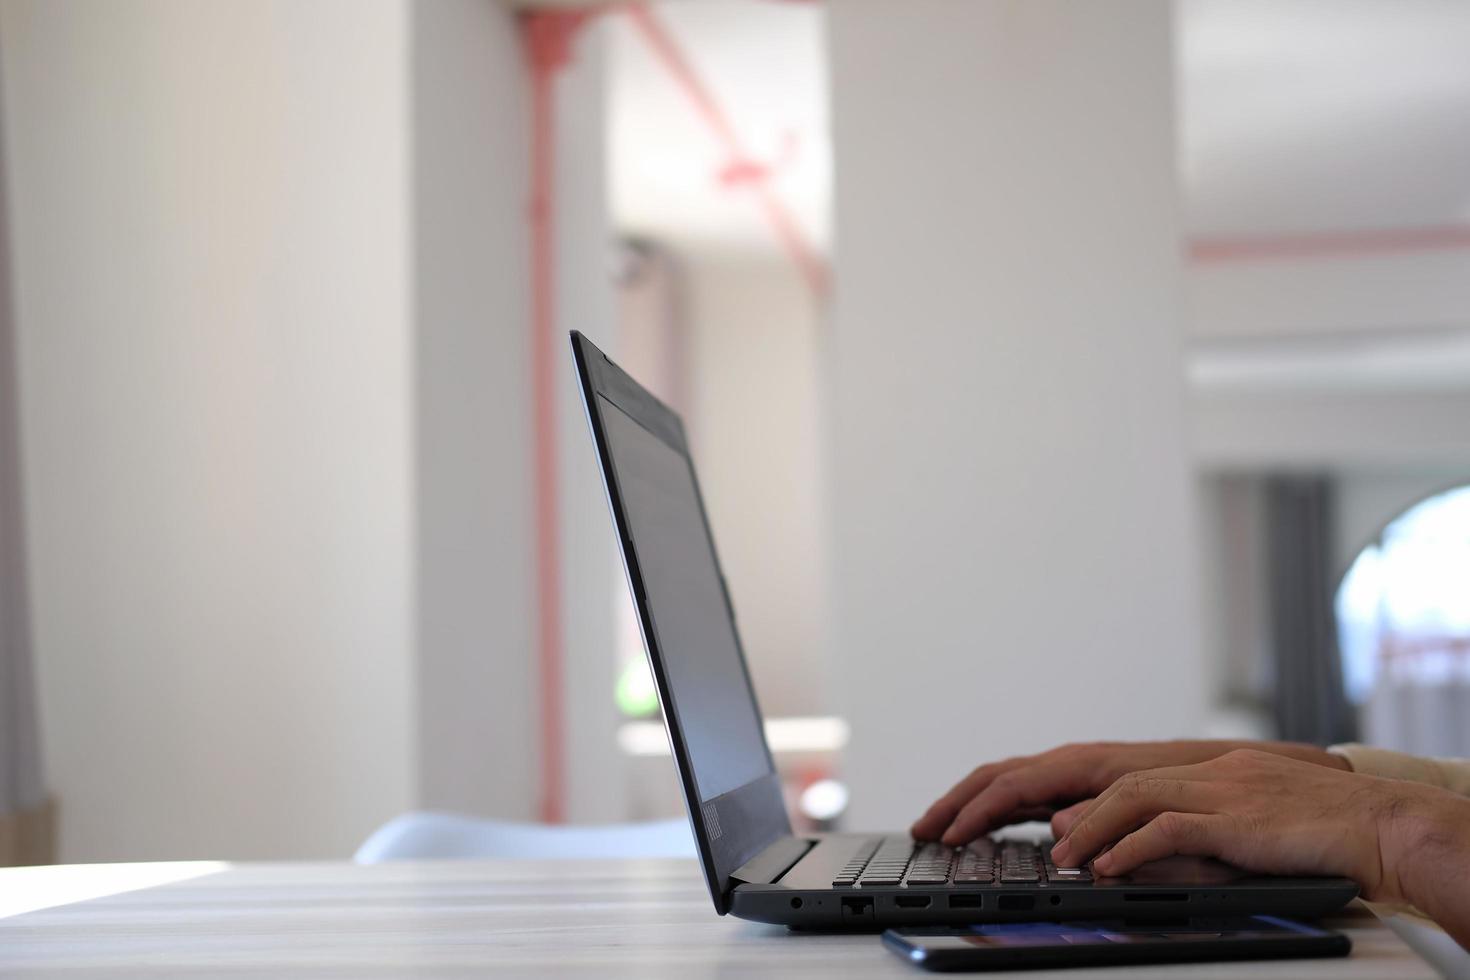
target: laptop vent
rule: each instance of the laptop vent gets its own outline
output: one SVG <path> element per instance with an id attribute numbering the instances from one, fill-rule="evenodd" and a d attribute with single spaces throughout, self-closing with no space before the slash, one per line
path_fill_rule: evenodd
<path id="1" fill-rule="evenodd" d="M 722 835 L 718 813 L 715 805 L 711 802 L 704 805 L 702 810 L 707 833 L 711 841 L 718 840 Z"/>

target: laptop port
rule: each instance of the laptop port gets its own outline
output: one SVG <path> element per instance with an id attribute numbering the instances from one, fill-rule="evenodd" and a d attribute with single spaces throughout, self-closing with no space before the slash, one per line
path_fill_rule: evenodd
<path id="1" fill-rule="evenodd" d="M 998 902 L 998 908 L 1003 911 L 1028 911 L 1034 908 L 1035 900 L 1034 896 L 1019 894 L 1006 894 L 1000 896 Z"/>
<path id="2" fill-rule="evenodd" d="M 929 896 L 923 896 L 901 895 L 895 898 L 895 902 L 897 907 L 905 909 L 921 909 L 928 908 L 932 902 Z"/>
<path id="3" fill-rule="evenodd" d="M 843 897 L 841 901 L 842 920 L 846 924 L 874 923 L 875 918 L 873 897 Z"/>
<path id="4" fill-rule="evenodd" d="M 983 907 L 983 896 L 980 894 L 954 894 L 949 897 L 949 907 L 953 909 L 978 909 Z"/>
<path id="5" fill-rule="evenodd" d="M 1188 893 L 1162 892 L 1147 892 L 1143 893 L 1125 893 L 1124 902 L 1184 902 L 1188 900 Z"/>

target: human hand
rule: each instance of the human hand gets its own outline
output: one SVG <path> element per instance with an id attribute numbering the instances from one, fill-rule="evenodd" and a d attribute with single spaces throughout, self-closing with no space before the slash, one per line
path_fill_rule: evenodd
<path id="1" fill-rule="evenodd" d="M 1396 876 L 1383 865 L 1382 828 L 1405 798 L 1426 787 L 1331 769 L 1255 750 L 1237 750 L 1203 763 L 1131 772 L 1116 781 L 1077 814 L 1067 834 L 1053 847 L 1052 856 L 1057 865 L 1076 866 L 1091 860 L 1096 875 L 1121 876 L 1146 863 L 1177 854 L 1214 857 L 1246 870 L 1270 874 L 1340 875 L 1354 879 L 1369 899 L 1405 901 Z"/>
<path id="2" fill-rule="evenodd" d="M 945 844 L 961 845 L 1003 824 L 1051 816 L 1054 834 L 1062 838 L 1086 803 L 1129 772 L 1205 762 L 1247 745 L 1274 754 L 1343 770 L 1348 768 L 1346 761 L 1314 746 L 1277 742 L 1189 741 L 1133 743 L 1091 743 L 1067 745 L 1036 755 L 1009 759 L 977 768 L 937 801 L 911 828 L 912 835 L 919 840 L 941 839 Z"/>
<path id="3" fill-rule="evenodd" d="M 1076 866 L 1090 859 L 1096 876 L 1123 876 L 1146 862 L 1177 854 L 1213 857 L 1260 874 L 1342 875 L 1354 879 L 1368 900 L 1413 905 L 1443 926 L 1463 946 L 1470 950 L 1470 800 L 1436 786 L 1337 770 L 1255 750 L 1237 750 L 1203 763 L 1135 772 L 1126 775 L 1077 812 L 1069 833 L 1051 851 L 1057 865 Z"/>

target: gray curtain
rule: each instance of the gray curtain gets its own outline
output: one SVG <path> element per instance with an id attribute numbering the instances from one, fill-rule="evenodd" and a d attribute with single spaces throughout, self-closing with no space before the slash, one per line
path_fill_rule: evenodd
<path id="1" fill-rule="evenodd" d="M 39 863 L 51 859 L 51 820 L 43 781 L 30 643 L 29 606 L 22 501 L 18 376 L 10 254 L 10 226 L 6 205 L 6 165 L 2 93 L 0 89 L 0 864 Z"/>
<path id="2" fill-rule="evenodd" d="M 1333 506 L 1331 482 L 1324 476 L 1271 476 L 1265 483 L 1267 547 L 1269 562 L 1270 629 L 1274 666 L 1274 714 L 1280 738 L 1326 745 L 1355 739 L 1357 718 L 1345 695 L 1333 604 L 1337 583 L 1331 560 Z"/>

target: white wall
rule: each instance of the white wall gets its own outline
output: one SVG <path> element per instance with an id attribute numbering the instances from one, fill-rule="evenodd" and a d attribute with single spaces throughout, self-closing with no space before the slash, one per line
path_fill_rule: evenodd
<path id="1" fill-rule="evenodd" d="M 1193 263 L 1187 275 L 1190 334 L 1199 338 L 1307 337 L 1401 329 L 1464 328 L 1470 309 L 1470 253 L 1457 249 L 1299 257 L 1284 256 Z"/>
<path id="2" fill-rule="evenodd" d="M 0 9 L 15 269 L 35 635 L 49 780 L 60 801 L 63 860 L 339 855 L 412 799 L 412 672 L 409 660 L 411 467 L 404 7 L 400 2 L 204 3 L 164 0 L 126 4 L 8 0 Z"/>
<path id="3" fill-rule="evenodd" d="M 613 527 L 570 353 L 568 331 L 577 328 L 611 356 L 618 357 L 612 275 L 614 253 L 608 201 L 607 143 L 606 21 L 594 19 L 576 34 L 569 63 L 558 73 L 554 95 L 556 155 L 554 215 L 557 280 L 555 298 L 560 485 L 562 596 L 561 606 L 565 635 L 564 715 L 566 726 L 564 783 L 567 819 L 574 822 L 611 822 L 627 818 L 627 759 L 614 742 L 619 717 L 613 697 L 616 666 L 616 604 L 630 602 L 616 549 Z"/>
<path id="4" fill-rule="evenodd" d="M 1169 8 L 1162 0 L 1107 4 L 845 0 L 829 9 L 837 171 L 836 292 L 829 367 L 832 661 L 855 736 L 849 754 L 854 826 L 891 825 L 912 819 L 932 797 L 978 762 L 1068 739 L 1179 735 L 1197 729 L 1204 700 L 1184 431 Z"/>
<path id="5" fill-rule="evenodd" d="M 822 445 L 819 361 L 827 330 L 817 301 L 790 261 L 773 247 L 763 250 L 687 245 L 679 251 L 683 308 L 690 330 L 689 434 L 720 556 L 738 616 L 741 636 L 763 712 L 772 717 L 823 713 L 831 708 L 831 683 L 824 659 L 826 618 L 824 586 Z"/>
<path id="6" fill-rule="evenodd" d="M 1470 407 L 1470 252 L 1449 248 L 1306 256 L 1272 255 L 1194 262 L 1187 271 L 1188 331 L 1192 343 L 1191 440 L 1197 460 L 1215 468 L 1307 467 L 1414 470 L 1470 463 L 1470 427 L 1463 424 Z"/>
<path id="7" fill-rule="evenodd" d="M 1470 463 L 1470 427 L 1463 421 L 1470 416 L 1470 390 L 1426 390 L 1408 386 L 1389 391 L 1322 391 L 1304 390 L 1265 392 L 1253 389 L 1196 391 L 1190 401 L 1190 423 L 1194 453 L 1202 465 L 1213 468 L 1367 468 L 1397 466 L 1413 470 Z"/>
<path id="8" fill-rule="evenodd" d="M 262 4 L 157 0 L 122 6 L 6 0 L 0 5 L 31 547 L 35 578 L 36 645 L 51 785 L 61 800 L 63 859 L 344 856 L 381 821 L 417 805 L 529 818 L 537 790 L 531 521 L 528 263 L 529 90 L 514 12 L 487 2 Z M 600 162 L 579 152 L 602 138 L 599 109 L 566 112 L 557 139 L 571 143 L 566 237 L 578 246 L 559 258 L 572 319 L 597 334 L 608 304 Z M 610 619 L 611 577 L 578 590 L 591 611 L 569 610 L 579 657 L 598 618 Z M 607 541 L 572 535 L 570 575 L 607 561 Z M 591 462 L 574 400 L 565 402 L 564 425 Z M 602 507 L 586 466 L 569 498 Z M 604 678 L 577 676 L 610 700 L 611 657 Z M 594 58 L 581 68 L 581 93 L 600 80 Z M 611 754 L 610 722 L 594 738 Z"/>
<path id="9" fill-rule="evenodd" d="M 527 131 L 529 98 L 516 35 L 501 9 L 473 0 L 409 6 L 411 90 L 416 531 L 417 775 L 419 803 L 425 807 L 524 818 L 533 816 L 537 759 L 533 752 L 506 752 L 496 747 L 525 744 L 534 725 L 533 635 L 530 528 L 531 486 L 525 474 L 532 441 L 524 407 L 530 403 L 526 246 L 525 234 L 514 234 L 529 188 L 526 146 L 505 134 Z"/>

